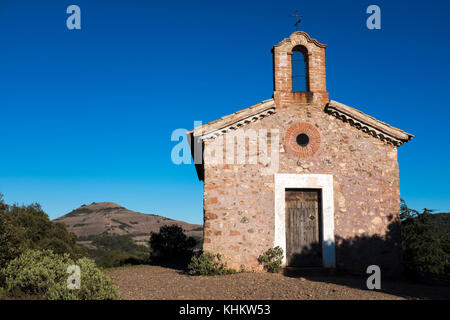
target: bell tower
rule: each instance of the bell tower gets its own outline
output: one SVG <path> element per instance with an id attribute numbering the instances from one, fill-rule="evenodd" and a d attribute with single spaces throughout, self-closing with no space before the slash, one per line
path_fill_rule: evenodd
<path id="1" fill-rule="evenodd" d="M 273 60 L 274 99 L 277 106 L 282 108 L 292 104 L 313 103 L 327 103 L 329 99 L 326 89 L 325 50 L 327 44 L 322 44 L 315 39 L 310 38 L 308 34 L 302 31 L 296 31 L 288 38 L 283 40 L 272 48 Z M 304 91 L 295 91 L 293 84 L 295 80 L 295 75 L 293 75 L 293 54 L 303 56 L 304 62 L 304 74 L 298 77 L 304 77 L 305 84 Z"/>

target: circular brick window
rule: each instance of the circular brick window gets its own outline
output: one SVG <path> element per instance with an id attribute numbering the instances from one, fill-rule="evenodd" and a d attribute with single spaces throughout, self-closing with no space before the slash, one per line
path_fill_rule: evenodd
<path id="1" fill-rule="evenodd" d="M 300 122 L 294 124 L 290 127 L 288 129 L 285 136 L 285 143 L 287 151 L 299 157 L 308 157 L 313 155 L 319 149 L 320 145 L 320 135 L 317 129 L 312 125 L 308 123 Z"/>

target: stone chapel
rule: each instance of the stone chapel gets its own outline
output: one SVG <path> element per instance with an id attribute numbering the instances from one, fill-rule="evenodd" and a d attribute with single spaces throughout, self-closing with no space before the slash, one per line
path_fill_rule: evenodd
<path id="1" fill-rule="evenodd" d="M 365 273 L 367 266 L 375 264 L 386 274 L 397 273 L 401 268 L 401 243 L 399 225 L 400 199 L 397 148 L 412 139 L 412 135 L 378 120 L 356 109 L 330 99 L 326 88 L 325 45 L 299 30 L 273 47 L 273 98 L 203 125 L 187 133 L 198 177 L 204 183 L 204 251 L 221 254 L 229 266 L 236 269 L 263 270 L 257 261 L 258 256 L 268 249 L 279 245 L 284 251 L 283 265 L 289 267 L 311 267 L 340 268 L 356 273 Z M 229 142 L 244 142 L 244 155 L 240 155 L 237 147 Z M 303 87 L 298 88 L 296 83 L 300 78 Z M 303 64 L 299 71 L 295 69 L 297 63 Z M 249 160 L 251 154 L 256 155 L 257 159 Z M 267 163 L 276 160 L 276 166 Z"/>

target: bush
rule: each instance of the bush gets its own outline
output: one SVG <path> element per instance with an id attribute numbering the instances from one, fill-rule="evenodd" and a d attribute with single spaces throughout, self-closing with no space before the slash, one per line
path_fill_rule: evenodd
<path id="1" fill-rule="evenodd" d="M 188 273 L 191 275 L 219 275 L 232 274 L 236 273 L 236 271 L 227 267 L 227 264 L 222 262 L 220 254 L 204 253 L 198 254 L 193 256 L 188 266 Z"/>
<path id="2" fill-rule="evenodd" d="M 93 261 L 87 258 L 82 258 L 74 262 L 68 254 L 59 255 L 54 253 L 50 250 L 27 250 L 18 257 L 10 261 L 6 267 L 0 271 L 0 278 L 5 282 L 5 294 L 12 297 L 34 297 L 42 299 L 85 300 L 103 300 L 116 299 L 119 295 L 117 287 L 112 284 L 109 278 L 102 274 Z M 76 265 L 80 267 L 81 271 L 81 288 L 72 290 L 67 288 L 67 280 L 70 276 L 67 272 L 67 268 L 71 265 Z"/>
<path id="3" fill-rule="evenodd" d="M 130 265 L 139 265 L 148 264 L 149 260 L 148 253 L 144 256 L 141 255 L 139 256 L 120 250 L 108 250 L 94 249 L 89 251 L 89 256 L 94 259 L 97 265 L 102 268 L 110 268 L 123 266 Z"/>
<path id="4" fill-rule="evenodd" d="M 104 275 L 92 260 L 87 258 L 82 258 L 76 261 L 76 265 L 80 267 L 81 273 L 81 286 L 80 290 L 69 290 L 66 283 L 59 283 L 55 286 L 51 288 L 47 294 L 47 298 L 53 300 L 111 300 L 119 298 L 119 290 L 111 281 L 108 277 Z"/>
<path id="5" fill-rule="evenodd" d="M 96 248 L 88 250 L 89 257 L 95 260 L 98 266 L 104 268 L 117 267 L 127 265 L 132 265 L 145 264 L 149 263 L 149 248 L 135 243 L 131 235 L 116 235 L 103 234 L 99 235 L 93 236 L 90 239 Z"/>
<path id="6" fill-rule="evenodd" d="M 193 249 L 196 245 L 197 241 L 192 237 L 187 237 L 184 233 L 182 228 L 176 225 L 172 225 L 168 226 L 161 226 L 159 233 L 154 233 L 152 232 L 149 243 L 152 250 L 152 255 L 164 259 L 171 259 L 191 255 Z"/>
<path id="7" fill-rule="evenodd" d="M 263 264 L 264 265 L 264 269 L 272 273 L 276 273 L 280 272 L 282 263 L 283 254 L 283 250 L 281 247 L 277 246 L 278 247 L 268 249 L 268 250 L 258 257 L 258 260 L 259 264 Z"/>

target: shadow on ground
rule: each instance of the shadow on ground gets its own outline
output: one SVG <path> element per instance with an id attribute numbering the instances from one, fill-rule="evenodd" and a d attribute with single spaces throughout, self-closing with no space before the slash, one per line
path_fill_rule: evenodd
<path id="1" fill-rule="evenodd" d="M 365 290 L 368 290 L 366 283 L 367 279 L 371 274 L 366 274 L 367 266 L 376 265 L 380 267 L 381 273 L 381 292 L 411 299 L 450 299 L 450 284 L 446 281 L 432 281 L 428 276 L 428 283 L 415 281 L 406 278 L 404 274 L 400 233 L 398 222 L 393 221 L 384 237 L 377 235 L 369 236 L 365 235 L 348 238 L 336 237 L 335 249 L 336 255 L 336 269 L 330 270 L 319 268 L 309 268 L 301 267 L 284 269 L 284 275 L 296 278 L 304 278 L 311 281 L 329 283 Z M 302 248 L 301 253 L 295 253 L 294 261 L 308 261 L 313 254 L 321 253 L 322 245 L 314 242 L 311 246 Z"/>
<path id="2" fill-rule="evenodd" d="M 396 279 L 382 279 L 381 284 L 381 289 L 377 291 L 409 299 L 415 299 L 450 300 L 450 287 L 446 286 L 440 286 L 425 284 L 403 278 Z M 326 283 L 344 286 L 357 289 L 368 290 L 366 283 L 367 277 L 345 274 L 341 272 L 335 272 L 333 275 L 328 272 L 313 270 L 315 271 L 306 270 L 297 272 L 285 271 L 284 275 L 291 278 L 304 278 L 310 281 Z"/>
<path id="3" fill-rule="evenodd" d="M 178 257 L 180 258 L 166 259 L 161 259 L 157 257 L 152 258 L 149 264 L 149 265 L 156 266 L 173 269 L 178 271 L 180 273 L 186 273 L 187 271 L 187 267 L 191 259 L 191 255 L 187 255 L 189 256 Z"/>

